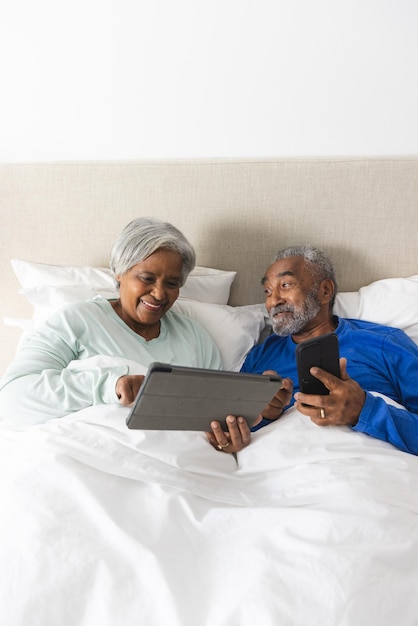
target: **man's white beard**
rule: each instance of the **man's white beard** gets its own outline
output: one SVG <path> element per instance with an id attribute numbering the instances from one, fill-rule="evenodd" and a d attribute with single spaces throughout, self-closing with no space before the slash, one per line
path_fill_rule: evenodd
<path id="1" fill-rule="evenodd" d="M 318 289 L 314 286 L 307 294 L 305 301 L 302 305 L 298 306 L 287 304 L 274 307 L 269 311 L 269 316 L 271 320 L 274 333 L 279 336 L 283 337 L 295 334 L 300 331 L 313 319 L 314 319 L 320 310 L 320 305 L 318 297 Z M 284 311 L 289 312 L 285 317 L 281 317 L 275 320 L 275 315 Z"/>

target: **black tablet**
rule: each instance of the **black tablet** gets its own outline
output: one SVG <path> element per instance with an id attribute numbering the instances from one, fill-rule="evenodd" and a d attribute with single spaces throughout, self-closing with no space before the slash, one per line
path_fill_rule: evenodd
<path id="1" fill-rule="evenodd" d="M 250 374 L 171 365 L 162 363 L 153 363 L 149 368 L 127 419 L 127 426 L 131 429 L 166 430 L 185 430 L 206 431 L 210 430 L 210 422 L 217 419 L 226 430 L 225 417 L 230 414 L 244 417 L 251 426 L 282 385 L 282 379 L 278 376 Z"/>

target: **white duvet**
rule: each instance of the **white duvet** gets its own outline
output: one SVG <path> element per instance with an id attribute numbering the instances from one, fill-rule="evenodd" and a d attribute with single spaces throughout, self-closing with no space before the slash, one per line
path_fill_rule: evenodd
<path id="1" fill-rule="evenodd" d="M 202 432 L 132 432 L 124 425 L 129 408 L 96 405 L 71 416 L 19 431 L 3 425 L 0 436 L 1 513 L 0 518 L 0 624 L 7 626 L 288 626 L 410 626 L 418 624 L 418 458 L 347 428 L 318 428 L 293 408 L 277 422 L 253 435 L 252 444 L 235 458 L 210 448 Z"/>

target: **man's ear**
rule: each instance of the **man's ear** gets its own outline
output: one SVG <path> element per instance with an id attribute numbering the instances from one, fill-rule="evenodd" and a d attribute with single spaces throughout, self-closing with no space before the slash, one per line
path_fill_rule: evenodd
<path id="1" fill-rule="evenodd" d="M 319 294 L 321 303 L 327 303 L 331 302 L 334 296 L 335 288 L 333 281 L 330 279 L 325 279 L 320 283 Z"/>

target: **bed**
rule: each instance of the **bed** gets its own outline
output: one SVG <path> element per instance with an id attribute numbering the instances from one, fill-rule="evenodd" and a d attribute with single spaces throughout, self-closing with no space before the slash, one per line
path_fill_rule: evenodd
<path id="1" fill-rule="evenodd" d="M 0 622 L 12 626 L 79 626 L 129 624 L 184 626 L 300 626 L 350 626 L 368 624 L 412 626 L 418 624 L 418 457 L 346 428 L 318 428 L 293 408 L 274 424 L 253 434 L 251 445 L 235 457 L 212 449 L 201 432 L 129 431 L 125 423 L 128 407 L 98 404 L 67 417 L 23 429 L 0 421 L 0 473 L 2 512 L 0 519 Z M 269 332 L 260 279 L 278 247 L 306 242 L 322 247 L 334 258 L 340 289 L 335 312 L 400 327 L 418 344 L 418 157 L 381 158 L 240 159 L 16 164 L 0 165 L 0 271 L 3 284 L 0 375 L 4 373 L 24 332 L 29 332 L 59 306 L 97 294 L 111 298 L 114 287 L 107 271 L 110 244 L 129 219 L 152 214 L 176 224 L 196 246 L 198 267 L 186 283 L 176 307 L 204 324 L 221 349 L 226 368 L 238 370 L 247 351 Z"/>

